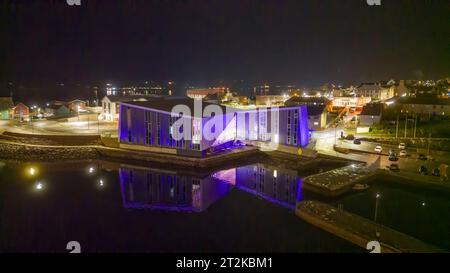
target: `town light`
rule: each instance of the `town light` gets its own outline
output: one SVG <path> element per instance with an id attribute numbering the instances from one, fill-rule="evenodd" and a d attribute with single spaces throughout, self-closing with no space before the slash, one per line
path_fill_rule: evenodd
<path id="1" fill-rule="evenodd" d="M 35 186 L 35 189 L 39 191 L 42 190 L 43 190 L 44 186 L 43 183 L 39 182 L 37 182 Z"/>
<path id="2" fill-rule="evenodd" d="M 37 169 L 34 167 L 29 167 L 26 172 L 29 176 L 35 176 L 37 173 Z"/>
<path id="3" fill-rule="evenodd" d="M 94 167 L 89 167 L 88 171 L 90 174 L 94 173 L 95 169 Z"/>
<path id="4" fill-rule="evenodd" d="M 377 199 L 381 197 L 382 196 L 378 193 L 377 192 L 376 197 Z"/>

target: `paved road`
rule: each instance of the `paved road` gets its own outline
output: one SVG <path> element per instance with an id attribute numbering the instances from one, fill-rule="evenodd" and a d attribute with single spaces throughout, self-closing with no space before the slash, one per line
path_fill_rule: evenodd
<path id="1" fill-rule="evenodd" d="M 19 125 L 12 124 L 8 121 L 0 121 L 0 129 L 12 132 L 27 134 L 65 135 L 78 134 L 106 134 L 117 135 L 117 123 L 101 121 L 97 123 L 97 121 L 79 121 L 67 122 L 47 120 L 42 120 L 38 121 L 34 121 L 33 123 L 25 122 Z"/>
<path id="2" fill-rule="evenodd" d="M 336 128 L 336 139 L 335 137 L 335 129 L 331 128 L 323 131 L 313 133 L 312 138 L 316 142 L 314 146 L 317 151 L 322 154 L 339 157 L 352 160 L 364 162 L 371 164 L 380 158 L 380 169 L 386 169 L 386 167 L 393 163 L 398 164 L 400 169 L 399 175 L 403 175 L 409 177 L 415 177 L 422 178 L 418 171 L 420 166 L 424 165 L 428 167 L 429 171 L 437 167 L 442 163 L 450 165 L 450 154 L 448 153 L 436 151 L 431 151 L 430 155 L 436 159 L 433 161 L 423 161 L 418 159 L 418 155 L 421 153 L 426 155 L 427 151 L 424 149 L 419 149 L 419 153 L 416 149 L 407 148 L 409 156 L 405 158 L 399 158 L 398 161 L 394 162 L 389 161 L 387 153 L 391 148 L 398 153 L 399 151 L 398 147 L 393 145 L 382 145 L 384 154 L 375 154 L 374 149 L 377 144 L 375 143 L 363 141 L 360 145 L 353 144 L 353 141 L 342 141 L 337 139 L 340 137 L 340 131 L 344 131 L 342 125 Z M 355 150 L 348 154 L 346 154 L 337 152 L 332 148 L 335 143 L 339 146 Z M 439 178 L 430 175 L 425 177 L 430 181 L 438 182 Z"/>

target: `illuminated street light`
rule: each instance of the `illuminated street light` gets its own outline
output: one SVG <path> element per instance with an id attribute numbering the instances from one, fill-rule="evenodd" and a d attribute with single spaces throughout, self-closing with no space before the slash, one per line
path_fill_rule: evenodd
<path id="1" fill-rule="evenodd" d="M 374 222 L 378 221 L 377 220 L 377 218 L 378 210 L 379 200 L 381 196 L 378 192 L 376 195 L 375 213 L 374 214 Z"/>
<path id="2" fill-rule="evenodd" d="M 99 181 L 99 186 L 102 187 L 104 186 L 104 182 L 101 178 Z"/>

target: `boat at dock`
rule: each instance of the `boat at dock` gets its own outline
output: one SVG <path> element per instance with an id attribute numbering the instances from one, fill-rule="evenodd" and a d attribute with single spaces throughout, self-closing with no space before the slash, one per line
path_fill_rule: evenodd
<path id="1" fill-rule="evenodd" d="M 355 184 L 352 188 L 354 190 L 360 191 L 365 190 L 369 188 L 369 185 L 367 184 L 360 184 L 359 183 Z"/>

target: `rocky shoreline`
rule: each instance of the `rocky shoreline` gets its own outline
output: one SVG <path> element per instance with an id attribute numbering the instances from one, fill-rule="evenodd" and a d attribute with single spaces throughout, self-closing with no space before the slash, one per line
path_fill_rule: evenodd
<path id="1" fill-rule="evenodd" d="M 39 146 L 17 145 L 4 143 L 0 143 L 0 159 L 10 160 L 31 161 L 47 161 L 51 162 L 65 160 L 92 159 L 98 159 L 100 155 L 97 149 L 93 147 L 85 146 L 87 147 L 53 147 Z"/>

